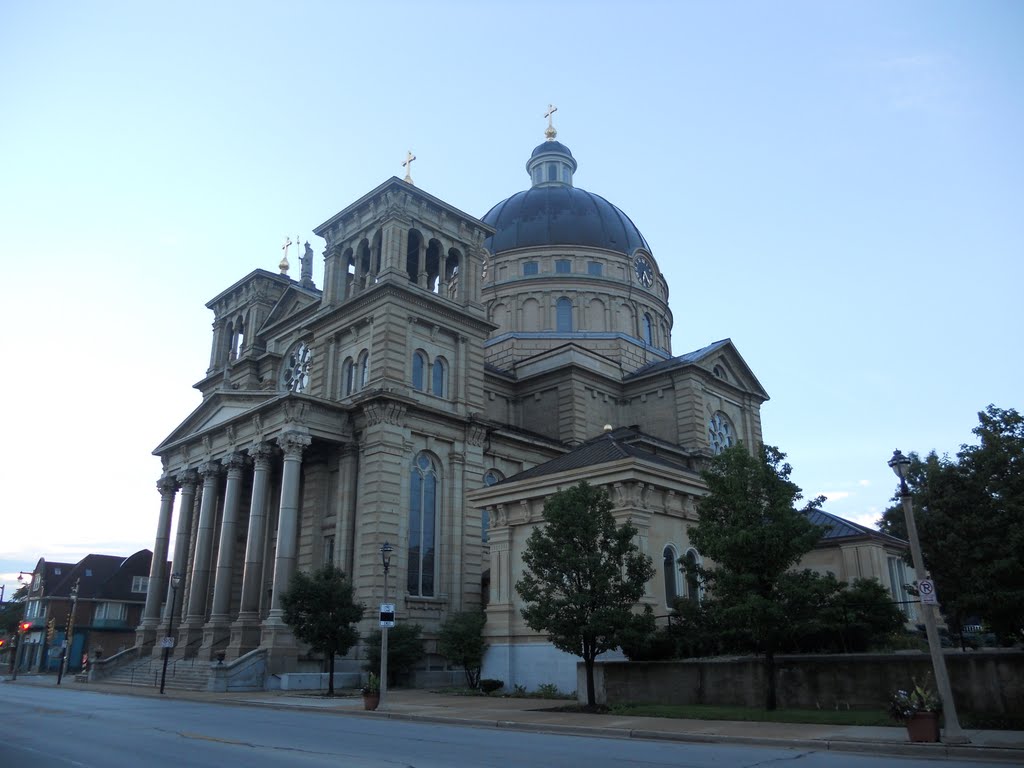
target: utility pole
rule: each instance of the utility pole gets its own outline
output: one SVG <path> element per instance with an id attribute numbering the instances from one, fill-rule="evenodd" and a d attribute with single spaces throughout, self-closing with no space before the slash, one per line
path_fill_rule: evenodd
<path id="1" fill-rule="evenodd" d="M 60 663 L 58 670 L 57 686 L 61 684 L 62 678 L 65 672 L 65 667 L 68 660 L 73 633 L 74 621 L 78 595 L 80 579 L 76 579 L 76 581 L 72 587 L 70 593 L 70 609 L 65 628 L 65 635 L 62 643 Z"/>

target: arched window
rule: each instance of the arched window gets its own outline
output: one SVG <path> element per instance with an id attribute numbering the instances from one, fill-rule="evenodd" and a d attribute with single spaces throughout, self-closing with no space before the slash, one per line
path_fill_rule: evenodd
<path id="1" fill-rule="evenodd" d="M 504 479 L 503 475 L 498 471 L 494 469 L 490 469 L 485 473 L 483 478 L 485 486 L 489 487 Z M 481 541 L 485 543 L 488 541 L 489 531 L 489 512 L 484 508 L 481 512 L 482 516 L 481 523 Z"/>
<path id="2" fill-rule="evenodd" d="M 447 364 L 443 357 L 437 357 L 432 364 L 432 369 L 431 392 L 438 397 L 445 397 L 447 392 Z"/>
<path id="3" fill-rule="evenodd" d="M 232 347 L 231 352 L 231 359 L 237 359 L 241 354 L 244 344 L 244 321 L 240 316 L 235 323 L 231 343 Z"/>
<path id="4" fill-rule="evenodd" d="M 686 596 L 689 601 L 696 603 L 700 602 L 701 596 L 699 577 L 688 568 L 686 572 Z M 684 557 L 689 568 L 696 567 L 699 563 L 698 553 L 693 549 L 689 549 Z"/>
<path id="5" fill-rule="evenodd" d="M 426 377 L 427 360 L 426 356 L 422 351 L 417 351 L 413 353 L 412 366 L 412 385 L 414 389 L 422 391 L 426 390 L 425 375 Z"/>
<path id="6" fill-rule="evenodd" d="M 347 357 L 344 361 L 342 369 L 342 393 L 344 397 L 352 394 L 354 389 L 354 382 L 353 361 L 351 357 Z"/>
<path id="7" fill-rule="evenodd" d="M 438 475 L 434 462 L 427 453 L 421 453 L 416 456 L 411 469 L 410 482 L 409 531 L 407 590 L 410 595 L 434 596 L 434 572 L 436 517 L 438 502 Z"/>
<path id="8" fill-rule="evenodd" d="M 568 298 L 562 297 L 558 299 L 556 306 L 556 331 L 560 333 L 568 333 L 573 331 L 572 306 L 572 301 Z"/>
<path id="9" fill-rule="evenodd" d="M 356 387 L 361 390 L 366 387 L 368 378 L 368 351 L 363 350 L 359 356 L 356 368 L 357 373 L 356 380 L 357 382 Z"/>
<path id="10" fill-rule="evenodd" d="M 645 344 L 653 345 L 653 325 L 651 315 L 648 313 L 644 313 L 644 326 L 643 331 Z"/>
<path id="11" fill-rule="evenodd" d="M 679 595 L 679 582 L 680 570 L 677 561 L 677 554 L 674 546 L 668 545 L 663 549 L 663 562 L 665 593 L 665 603 L 667 607 L 672 608 L 675 600 Z"/>

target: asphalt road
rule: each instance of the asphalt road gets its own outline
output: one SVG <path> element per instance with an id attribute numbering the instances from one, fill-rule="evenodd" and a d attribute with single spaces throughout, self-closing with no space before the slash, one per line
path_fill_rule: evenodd
<path id="1" fill-rule="evenodd" d="M 743 746 L 691 744 L 569 736 L 347 716 L 335 713 L 322 713 L 0 684 L 0 765 L 30 768 L 203 768 L 295 766 L 299 768 L 490 768 L 620 768 L 627 765 L 648 768 L 753 768 L 798 761 L 801 768 L 923 768 L 934 761 L 835 752 Z M 987 763 L 943 760 L 949 768 Z"/>

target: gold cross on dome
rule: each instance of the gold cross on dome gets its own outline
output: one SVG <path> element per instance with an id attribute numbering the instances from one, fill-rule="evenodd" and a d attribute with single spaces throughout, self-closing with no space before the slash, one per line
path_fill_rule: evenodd
<path id="1" fill-rule="evenodd" d="M 290 237 L 287 237 L 282 247 L 283 255 L 281 262 L 279 264 L 279 268 L 282 274 L 286 274 L 290 266 L 287 258 L 288 250 L 292 244 Z"/>
<path id="2" fill-rule="evenodd" d="M 406 174 L 404 180 L 405 181 L 411 184 L 413 183 L 411 176 L 411 164 L 416 158 L 411 151 L 407 151 L 407 160 L 401 164 L 406 170 Z"/>
<path id="3" fill-rule="evenodd" d="M 557 133 L 557 132 L 553 125 L 553 114 L 559 109 L 550 103 L 548 109 L 544 116 L 548 119 L 548 128 L 544 131 L 548 141 L 553 141 Z"/>

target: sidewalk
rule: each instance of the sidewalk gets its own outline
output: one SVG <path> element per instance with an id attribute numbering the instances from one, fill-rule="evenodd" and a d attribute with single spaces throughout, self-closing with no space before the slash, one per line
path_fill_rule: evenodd
<path id="1" fill-rule="evenodd" d="M 344 715 L 503 728 L 552 733 L 706 743 L 727 743 L 923 757 L 930 759 L 953 758 L 996 761 L 1024 766 L 1024 731 L 967 730 L 969 745 L 910 744 L 904 728 L 693 720 L 545 711 L 561 702 L 531 698 L 509 698 L 490 696 L 456 696 L 427 690 L 390 690 L 381 710 L 365 712 L 360 695 L 325 697 L 318 693 L 289 691 L 212 693 L 167 690 L 166 697 L 189 700 L 334 712 Z M 76 682 L 65 677 L 61 689 L 160 697 L 155 688 Z M 55 675 L 20 675 L 14 684 L 56 686 Z"/>

